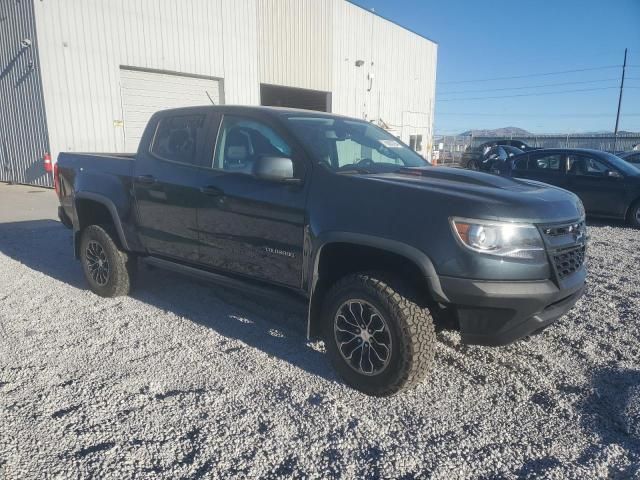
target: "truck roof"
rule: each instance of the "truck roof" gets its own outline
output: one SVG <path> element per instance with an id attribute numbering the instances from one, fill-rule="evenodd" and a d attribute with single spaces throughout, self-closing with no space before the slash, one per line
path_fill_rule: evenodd
<path id="1" fill-rule="evenodd" d="M 223 113 L 235 113 L 239 114 L 246 113 L 260 113 L 278 116 L 290 116 L 297 115 L 314 116 L 330 118 L 342 118 L 354 120 L 365 121 L 364 120 L 328 112 L 283 107 L 261 106 L 231 105 L 202 105 L 204 106 L 183 107 L 161 110 L 155 113 L 163 115 L 178 112 L 198 112 L 215 111 Z"/>

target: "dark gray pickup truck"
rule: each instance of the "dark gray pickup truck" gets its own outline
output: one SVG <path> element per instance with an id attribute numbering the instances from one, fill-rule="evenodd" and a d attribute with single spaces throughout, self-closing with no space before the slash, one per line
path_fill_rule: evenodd
<path id="1" fill-rule="evenodd" d="M 537 182 L 516 180 L 468 170 L 433 167 L 396 138 L 366 121 L 315 112 L 255 107 L 213 106 L 161 111 L 149 120 L 136 155 L 61 153 L 55 168 L 60 220 L 74 231 L 75 254 L 81 261 L 90 289 L 102 296 L 125 295 L 130 291 L 139 261 L 269 295 L 290 294 L 308 303 L 308 337 L 322 337 L 335 369 L 348 384 L 371 395 L 390 395 L 420 381 L 434 364 L 435 326 L 442 318 L 453 319 L 465 343 L 501 346 L 542 329 L 569 310 L 584 292 L 586 237 L 583 206 L 575 194 Z"/>

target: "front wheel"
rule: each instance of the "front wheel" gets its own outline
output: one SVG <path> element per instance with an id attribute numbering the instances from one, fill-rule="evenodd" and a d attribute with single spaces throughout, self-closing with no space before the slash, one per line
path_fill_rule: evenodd
<path id="1" fill-rule="evenodd" d="M 126 295 L 130 292 L 136 271 L 136 258 L 119 249 L 114 239 L 114 235 L 109 233 L 105 228 L 97 225 L 92 225 L 85 228 L 81 235 L 80 255 L 84 273 L 91 290 L 98 295 L 105 297 L 114 297 Z"/>
<path id="2" fill-rule="evenodd" d="M 434 357 L 435 341 L 434 323 L 428 309 L 418 305 L 397 286 L 392 286 L 377 275 L 360 273 L 344 277 L 328 292 L 323 312 L 324 339 L 328 354 L 337 372 L 350 386 L 367 394 L 377 396 L 388 396 L 418 384 L 431 369 Z"/>

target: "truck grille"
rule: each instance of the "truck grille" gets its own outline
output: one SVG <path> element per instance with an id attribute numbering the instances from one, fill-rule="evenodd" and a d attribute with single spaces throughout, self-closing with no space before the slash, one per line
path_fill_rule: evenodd
<path id="1" fill-rule="evenodd" d="M 557 225 L 553 226 L 543 227 L 543 232 L 546 236 L 551 237 L 555 237 L 574 234 L 578 231 L 584 233 L 586 227 L 584 219 L 583 221 L 575 222 L 570 224 L 562 225 Z"/>
<path id="2" fill-rule="evenodd" d="M 540 229 L 544 239 L 548 253 L 549 258 L 558 280 L 562 280 L 579 270 L 585 262 L 586 245 L 588 237 L 584 218 L 578 221 L 564 224 L 558 224 L 543 226 Z"/>
<path id="3" fill-rule="evenodd" d="M 555 251 L 551 255 L 556 272 L 559 279 L 563 279 L 575 272 L 583 265 L 585 258 L 585 245 L 580 245 Z"/>

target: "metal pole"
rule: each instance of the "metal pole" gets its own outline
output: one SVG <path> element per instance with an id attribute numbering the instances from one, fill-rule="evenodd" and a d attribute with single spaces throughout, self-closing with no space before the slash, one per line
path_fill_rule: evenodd
<path id="1" fill-rule="evenodd" d="M 614 155 L 617 150 L 617 138 L 619 123 L 620 112 L 621 108 L 621 104 L 623 93 L 625 74 L 627 58 L 627 48 L 625 48 L 624 59 L 622 70 L 622 73 L 619 97 L 616 120 L 614 134 Z"/>

